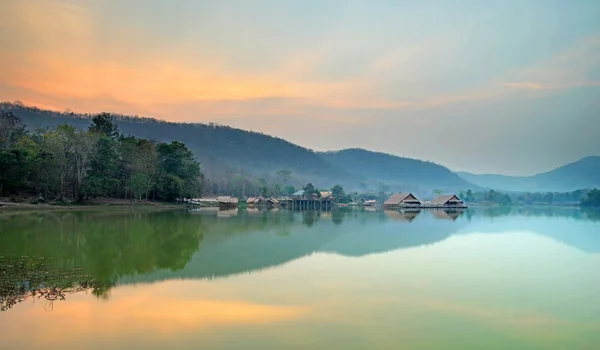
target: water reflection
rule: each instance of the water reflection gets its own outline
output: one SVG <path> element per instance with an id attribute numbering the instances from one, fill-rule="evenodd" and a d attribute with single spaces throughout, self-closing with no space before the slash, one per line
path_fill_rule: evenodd
<path id="1" fill-rule="evenodd" d="M 482 208 L 463 211 L 369 211 L 345 209 L 328 212 L 304 212 L 252 210 L 227 210 L 203 209 L 191 211 L 141 212 L 81 212 L 18 214 L 0 217 L 0 255 L 10 260 L 25 256 L 49 258 L 55 271 L 78 271 L 76 278 L 66 279 L 63 288 L 79 284 L 83 287 L 89 286 L 83 276 L 107 287 L 96 286 L 96 295 L 109 298 L 111 285 L 153 282 L 171 279 L 217 279 L 277 267 L 316 253 L 330 253 L 343 256 L 358 257 L 437 244 L 451 237 L 474 233 L 496 233 L 527 230 L 586 252 L 600 252 L 600 237 L 595 214 L 571 208 Z M 18 274 L 10 276 L 6 267 L 2 275 L 3 288 L 0 292 L 3 301 L 15 295 L 14 290 L 7 287 L 16 281 L 24 285 L 33 285 L 29 276 Z M 43 282 L 44 287 L 52 286 L 49 282 Z"/>
<path id="2" fill-rule="evenodd" d="M 62 269 L 52 265 L 51 259 L 23 256 L 18 258 L 0 257 L 0 311 L 7 311 L 17 304 L 30 299 L 36 300 L 42 298 L 46 301 L 45 306 L 46 310 L 52 310 L 55 301 L 64 301 L 67 295 L 90 291 L 97 297 L 105 298 L 112 283 L 110 282 L 96 280 L 92 274 L 84 273 L 82 268 Z"/>

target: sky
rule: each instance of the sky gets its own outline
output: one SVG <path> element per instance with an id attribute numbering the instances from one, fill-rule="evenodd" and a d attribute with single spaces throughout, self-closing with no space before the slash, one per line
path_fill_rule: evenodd
<path id="1" fill-rule="evenodd" d="M 452 170 L 513 175 L 532 175 L 600 152 L 600 0 L 405 1 L 397 0 L 356 1 L 352 0 L 210 0 L 0 0 L 0 13 L 6 14 L 0 24 L 0 99 L 53 109 L 95 113 L 105 111 L 146 116 L 172 121 L 211 122 L 268 133 L 315 150 L 332 150 L 357 147 L 441 163 Z"/>

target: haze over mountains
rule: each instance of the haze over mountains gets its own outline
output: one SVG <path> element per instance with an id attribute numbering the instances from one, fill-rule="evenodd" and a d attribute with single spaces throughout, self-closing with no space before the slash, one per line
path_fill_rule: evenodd
<path id="1" fill-rule="evenodd" d="M 457 174 L 467 181 L 471 182 L 485 188 L 508 191 L 528 191 L 551 192 L 565 192 L 583 189 L 600 187 L 600 156 L 590 156 L 550 171 L 526 177 L 519 177 L 491 174 L 478 175 L 465 172 L 458 172 Z"/>
<path id="2" fill-rule="evenodd" d="M 279 181 L 277 171 L 290 170 L 292 174 L 289 183 L 298 187 L 310 182 L 320 188 L 328 188 L 339 183 L 349 190 L 376 191 L 410 191 L 422 196 L 430 196 L 433 189 L 438 189 L 447 192 L 457 192 L 469 189 L 474 191 L 486 188 L 516 191 L 569 191 L 585 188 L 600 187 L 600 157 L 590 157 L 549 172 L 531 177 L 514 177 L 498 175 L 476 175 L 464 172 L 456 173 L 439 164 L 360 149 L 350 149 L 328 152 L 317 152 L 276 137 L 220 125 L 175 123 L 140 117 L 115 115 L 115 120 L 122 134 L 164 142 L 176 140 L 183 142 L 194 152 L 208 178 L 220 181 L 241 177 L 251 180 L 263 178 L 270 182 Z M 0 109 L 10 111 L 20 118 L 30 130 L 67 124 L 80 128 L 88 128 L 91 115 L 51 111 L 9 103 L 1 103 Z M 327 137 L 316 132 L 314 137 Z"/>

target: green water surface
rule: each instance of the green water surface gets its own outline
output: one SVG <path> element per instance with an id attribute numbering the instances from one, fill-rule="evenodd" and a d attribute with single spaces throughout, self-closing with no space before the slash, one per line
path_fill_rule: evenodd
<path id="1" fill-rule="evenodd" d="M 600 349 L 600 222 L 596 216 L 573 209 L 506 208 L 502 209 L 476 209 L 460 213 L 433 211 L 410 213 L 371 211 L 341 211 L 325 212 L 181 210 L 153 212 L 131 210 L 51 212 L 0 214 L 0 349 L 439 349 Z"/>

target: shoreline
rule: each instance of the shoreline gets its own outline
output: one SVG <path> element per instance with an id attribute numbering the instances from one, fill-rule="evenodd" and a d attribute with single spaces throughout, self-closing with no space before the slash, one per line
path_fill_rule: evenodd
<path id="1" fill-rule="evenodd" d="M 100 201 L 91 201 L 86 203 L 69 205 L 38 204 L 0 201 L 0 214 L 7 213 L 20 213 L 46 211 L 69 211 L 102 210 L 122 210 L 126 209 L 157 210 L 163 210 L 186 209 L 190 206 L 182 204 L 144 201 L 136 202 L 121 200 L 116 200 L 104 199 Z"/>

